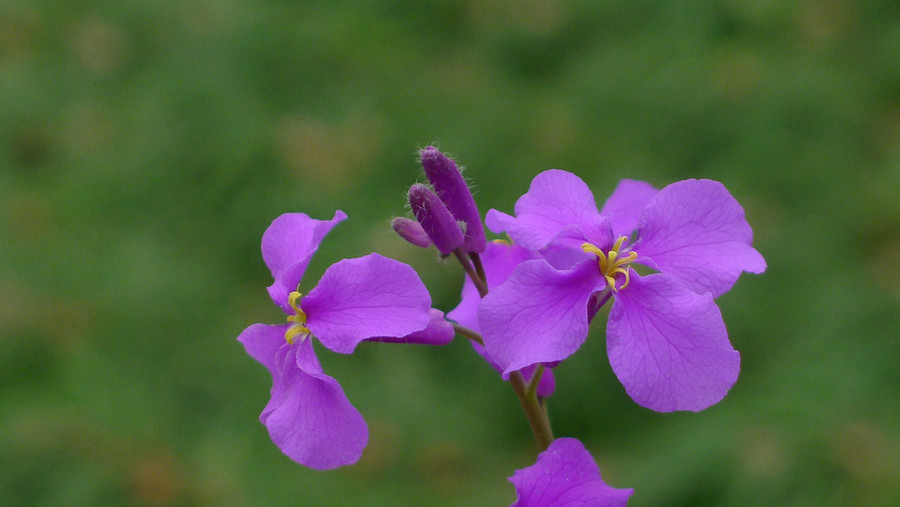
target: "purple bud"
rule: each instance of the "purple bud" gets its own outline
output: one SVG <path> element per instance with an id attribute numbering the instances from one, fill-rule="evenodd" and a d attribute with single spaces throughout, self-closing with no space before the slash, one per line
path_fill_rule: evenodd
<path id="1" fill-rule="evenodd" d="M 424 248 L 431 246 L 432 242 L 421 225 L 415 221 L 405 217 L 395 217 L 391 224 L 394 231 L 404 239 L 414 245 Z"/>
<path id="2" fill-rule="evenodd" d="M 449 158 L 432 146 L 428 146 L 420 152 L 421 162 L 424 168 L 426 176 L 433 186 L 437 194 L 456 219 L 465 223 L 465 242 L 463 246 L 466 251 L 480 253 L 485 250 L 486 242 L 484 230 L 476 203 L 469 188 L 454 161 Z"/>
<path id="3" fill-rule="evenodd" d="M 447 255 L 457 248 L 463 245 L 464 235 L 458 223 L 446 206 L 429 188 L 421 184 L 414 184 L 409 191 L 409 200 L 414 214 L 427 235 L 442 254 Z"/>

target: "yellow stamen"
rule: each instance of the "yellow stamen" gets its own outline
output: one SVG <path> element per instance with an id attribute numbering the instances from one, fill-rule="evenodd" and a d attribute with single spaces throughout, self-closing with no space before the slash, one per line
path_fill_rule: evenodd
<path id="1" fill-rule="evenodd" d="M 299 307 L 299 302 L 302 297 L 302 293 L 295 291 L 290 293 L 289 298 L 289 302 L 295 313 L 287 317 L 287 322 L 294 322 L 285 333 L 285 339 L 289 344 L 293 344 L 297 336 L 301 336 L 301 340 L 310 334 L 310 330 L 306 326 L 307 316 L 303 310 Z"/>
<path id="2" fill-rule="evenodd" d="M 630 273 L 626 265 L 636 259 L 638 255 L 636 252 L 630 252 L 624 257 L 619 257 L 620 251 L 624 242 L 627 238 L 624 236 L 620 236 L 609 251 L 605 253 L 595 245 L 586 242 L 581 245 L 581 249 L 587 253 L 592 253 L 598 257 L 598 263 L 601 274 L 605 277 L 609 287 L 614 291 L 627 287 L 630 281 Z M 616 287 L 615 274 L 622 273 L 625 277 L 625 281 L 620 287 Z"/>

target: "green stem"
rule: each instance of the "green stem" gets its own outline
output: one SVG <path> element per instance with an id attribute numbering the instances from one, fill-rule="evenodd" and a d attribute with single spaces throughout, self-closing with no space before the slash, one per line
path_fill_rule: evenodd
<path id="1" fill-rule="evenodd" d="M 527 393 L 529 397 L 533 396 L 537 396 L 537 390 L 541 379 L 545 371 L 545 368 L 543 364 L 539 364 L 536 368 L 528 385 L 528 389 Z"/>
<path id="2" fill-rule="evenodd" d="M 536 390 L 530 389 L 520 372 L 516 371 L 510 375 L 509 381 L 518 398 L 527 418 L 539 448 L 539 453 L 547 449 L 554 439 L 547 414 L 545 408 L 536 395 Z"/>
<path id="3" fill-rule="evenodd" d="M 467 274 L 472 281 L 478 291 L 480 296 L 483 297 L 488 293 L 488 288 L 483 278 L 478 273 L 471 262 L 469 257 L 461 248 L 457 248 L 453 252 Z"/>
<path id="4" fill-rule="evenodd" d="M 509 381 L 522 407 L 536 440 L 540 453 L 547 449 L 554 439 L 546 407 L 537 395 L 537 387 L 544 372 L 544 365 L 539 365 L 536 370 L 531 383 L 527 383 L 521 373 L 517 371 L 510 374 Z M 488 294 L 488 288 L 482 263 L 478 254 L 474 252 L 468 254 L 458 247 L 453 253 L 456 257 L 475 286 L 482 298 Z M 466 328 L 455 323 L 452 324 L 456 332 L 482 345 L 484 344 L 482 336 L 473 330 Z"/>
<path id="5" fill-rule="evenodd" d="M 454 322 L 450 322 L 457 333 L 483 346 L 483 339 L 480 334 L 470 329 L 460 325 Z"/>
<path id="6" fill-rule="evenodd" d="M 487 281 L 483 265 L 477 252 L 469 252 L 469 255 L 476 272 L 480 278 L 484 282 L 485 288 L 485 294 L 487 291 Z"/>

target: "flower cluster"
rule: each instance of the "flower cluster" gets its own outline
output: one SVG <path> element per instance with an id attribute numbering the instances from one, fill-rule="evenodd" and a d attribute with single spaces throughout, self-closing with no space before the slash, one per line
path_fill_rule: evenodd
<path id="1" fill-rule="evenodd" d="M 358 461 L 367 441 L 367 426 L 335 380 L 324 373 L 315 355 L 312 337 L 330 351 L 349 354 L 363 341 L 444 345 L 458 335 L 467 338 L 481 357 L 511 385 L 522 406 L 541 451 L 535 463 L 510 477 L 519 496 L 514 506 L 577 505 L 625 505 L 633 490 L 608 487 L 590 453 L 575 438 L 553 438 L 545 401 L 556 389 L 553 368 L 576 352 L 587 338 L 590 323 L 607 302 L 612 302 L 606 328 L 608 361 L 628 394 L 638 404 L 656 411 L 701 410 L 721 400 L 737 379 L 741 358 L 731 345 L 715 299 L 730 289 L 742 272 L 762 273 L 767 265 L 752 245 L 752 232 L 741 207 L 720 182 L 687 179 L 658 189 L 645 182 L 623 180 L 599 210 L 589 187 L 575 175 L 558 169 L 537 174 L 511 215 L 491 209 L 483 222 L 469 187 L 453 160 L 429 145 L 419 153 L 428 184 L 413 184 L 408 195 L 412 217 L 396 217 L 391 227 L 411 244 L 425 248 L 434 246 L 443 257 L 455 256 L 466 273 L 459 304 L 446 314 L 431 307 L 431 297 L 413 268 L 375 253 L 334 263 L 306 295 L 300 292 L 302 275 L 323 238 L 347 215 L 338 210 L 331 220 L 315 220 L 299 212 L 280 215 L 264 233 L 261 253 L 274 278 L 268 294 L 287 314 L 284 325 L 250 325 L 238 338 L 248 353 L 268 369 L 273 379 L 271 397 L 260 417 L 275 444 L 292 459 L 311 468 L 329 469 Z M 487 241 L 484 225 L 509 239 Z"/>

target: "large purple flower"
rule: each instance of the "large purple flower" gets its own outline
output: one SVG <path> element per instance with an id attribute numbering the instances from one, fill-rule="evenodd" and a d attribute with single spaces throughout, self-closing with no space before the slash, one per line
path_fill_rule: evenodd
<path id="1" fill-rule="evenodd" d="M 328 469 L 353 463 L 359 459 L 368 437 L 367 426 L 359 413 L 349 402 L 337 381 L 323 372 L 314 352 L 311 336 L 315 336 L 322 345 L 336 352 L 349 353 L 362 341 L 400 341 L 410 343 L 445 344 L 453 338 L 453 330 L 439 311 L 431 309 L 430 295 L 414 270 L 407 265 L 374 253 L 358 258 L 341 260 L 327 269 L 316 287 L 303 297 L 297 288 L 309 262 L 325 235 L 347 215 L 338 210 L 330 221 L 315 220 L 302 213 L 285 214 L 275 219 L 263 235 L 262 244 L 263 257 L 274 278 L 274 284 L 268 288 L 271 299 L 288 313 L 287 324 L 276 325 L 254 324 L 244 330 L 238 338 L 249 354 L 269 370 L 273 378 L 271 398 L 260 416 L 274 443 L 293 460 L 315 469 Z"/>
<path id="2" fill-rule="evenodd" d="M 600 471 L 592 456 L 578 440 L 573 438 L 561 438 L 556 440 L 543 452 L 539 455 L 534 465 L 517 471 L 509 480 L 515 485 L 518 497 L 516 502 L 510 507 L 624 507 L 633 493 L 633 489 L 617 489 L 606 484 L 602 479 Z"/>
<path id="3" fill-rule="evenodd" d="M 478 319 L 489 355 L 508 372 L 533 364 L 561 361 L 576 351 L 586 338 L 590 319 L 610 297 L 615 298 L 607 326 L 607 349 L 611 366 L 629 394 L 638 404 L 658 411 L 701 410 L 721 400 L 738 377 L 740 357 L 731 344 L 714 298 L 730 289 L 742 271 L 760 273 L 766 268 L 762 256 L 751 246 L 752 232 L 741 207 L 720 183 L 708 180 L 684 180 L 658 191 L 646 183 L 624 180 L 599 212 L 590 189 L 577 175 L 552 169 L 539 174 L 515 205 L 516 217 L 491 209 L 486 222 L 494 232 L 506 231 L 519 245 L 543 253 L 544 259 L 522 262 L 503 285 L 492 290 L 480 305 Z M 641 264 L 659 272 L 640 277 L 631 264 Z"/>

